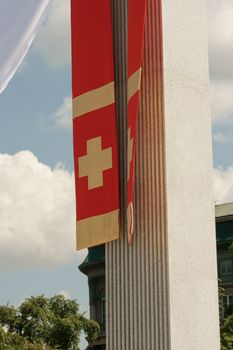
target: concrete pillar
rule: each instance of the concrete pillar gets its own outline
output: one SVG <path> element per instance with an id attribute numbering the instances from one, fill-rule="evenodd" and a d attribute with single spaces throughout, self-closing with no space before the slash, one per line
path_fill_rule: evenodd
<path id="1" fill-rule="evenodd" d="M 121 240 L 106 245 L 107 335 L 107 350 L 219 350 L 217 283 L 217 269 L 214 218 L 214 204 L 212 184 L 212 161 L 209 92 L 206 18 L 205 0 L 147 0 L 147 15 L 143 61 L 142 87 L 138 127 L 135 190 L 135 227 L 133 243 L 129 248 L 123 218 Z M 113 0 L 114 25 L 117 67 L 117 85 L 118 115 L 120 138 L 124 143 L 125 107 L 126 50 L 120 39 L 126 29 L 126 0 Z M 125 173 L 124 151 L 125 147 L 121 145 L 121 174 Z M 126 185 L 122 180 L 121 189 Z M 122 206 L 126 201 L 122 198 Z"/>

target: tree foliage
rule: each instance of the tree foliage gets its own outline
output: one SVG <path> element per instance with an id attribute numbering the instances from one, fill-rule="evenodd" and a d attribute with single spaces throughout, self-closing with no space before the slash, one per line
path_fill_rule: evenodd
<path id="1" fill-rule="evenodd" d="M 223 322 L 220 328 L 221 342 L 221 350 L 233 350 L 233 315 L 229 315 L 231 316 L 226 317 Z"/>
<path id="2" fill-rule="evenodd" d="M 88 342 L 92 342 L 97 336 L 99 332 L 99 325 L 94 321 L 88 320 L 84 315 L 79 313 L 79 306 L 75 300 L 67 300 L 61 295 L 56 295 L 50 299 L 43 296 L 32 297 L 27 299 L 17 308 L 10 306 L 0 306 L 0 350 L 50 350 L 54 349 L 71 350 L 79 350 L 79 344 L 80 332 L 84 331 Z"/>
<path id="3" fill-rule="evenodd" d="M 232 305 L 225 307 L 223 306 L 222 299 L 225 295 L 225 289 L 221 287 L 219 287 L 219 310 L 221 323 L 220 324 L 220 334 L 221 350 L 233 350 L 233 309 Z M 221 319 L 223 314 L 225 315 L 224 319 Z M 220 279 L 219 282 L 221 282 Z"/>

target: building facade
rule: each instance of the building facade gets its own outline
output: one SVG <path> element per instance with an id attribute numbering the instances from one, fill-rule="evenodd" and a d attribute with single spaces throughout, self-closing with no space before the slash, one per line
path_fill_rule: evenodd
<path id="1" fill-rule="evenodd" d="M 224 318 L 224 308 L 228 307 L 233 304 L 233 248 L 231 248 L 233 241 L 233 203 L 225 203 L 227 204 L 216 205 L 215 209 L 216 227 L 217 258 L 219 285 L 224 289 L 224 293 L 221 297 L 221 302 L 223 307 L 221 313 L 220 318 Z M 100 246 L 89 249 L 87 257 L 79 267 L 80 271 L 84 273 L 88 277 L 90 310 L 90 318 L 96 320 L 100 325 L 101 331 L 99 336 L 90 349 L 97 350 L 102 350 L 106 349 L 105 332 L 106 311 L 105 306 L 105 245 L 100 245 Z"/>
<path id="2" fill-rule="evenodd" d="M 97 321 L 100 326 L 100 333 L 98 337 L 94 343 L 88 348 L 95 350 L 102 350 L 106 349 L 105 327 L 106 319 L 105 296 L 105 245 L 101 245 L 96 247 L 88 249 L 88 254 L 86 258 L 83 262 L 79 267 L 80 271 L 88 277 L 89 293 L 90 314 L 90 318 Z"/>
<path id="3" fill-rule="evenodd" d="M 224 309 L 229 306 L 233 304 L 233 249 L 232 245 L 233 241 L 233 203 L 227 203 L 225 204 L 217 205 L 215 209 L 216 223 L 217 254 L 218 274 L 219 282 L 219 286 L 224 289 L 224 293 L 221 297 L 221 301 L 223 308 L 220 317 L 223 318 L 224 316 Z"/>

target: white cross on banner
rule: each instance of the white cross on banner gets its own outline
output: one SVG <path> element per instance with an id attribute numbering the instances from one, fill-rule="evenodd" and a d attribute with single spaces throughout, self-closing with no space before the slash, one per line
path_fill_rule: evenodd
<path id="1" fill-rule="evenodd" d="M 88 176 L 88 190 L 89 190 L 103 186 L 103 170 L 107 170 L 112 168 L 112 148 L 108 148 L 104 150 L 101 149 L 101 137 L 98 137 L 87 141 L 87 155 L 79 157 L 79 176 L 81 177 Z"/>
<path id="2" fill-rule="evenodd" d="M 1 35 L 0 44 L 0 92 L 3 91 L 23 60 L 30 47 L 33 40 L 45 16 L 48 5 L 51 0 L 22 0 L 18 1 L 14 0 L 7 0 L 3 1 L 0 1 L 0 31 Z"/>

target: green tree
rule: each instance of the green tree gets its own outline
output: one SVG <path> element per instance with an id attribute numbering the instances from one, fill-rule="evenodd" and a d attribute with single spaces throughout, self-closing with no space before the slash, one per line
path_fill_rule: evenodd
<path id="1" fill-rule="evenodd" d="M 75 300 L 67 300 L 61 295 L 56 295 L 50 299 L 43 296 L 32 297 L 27 299 L 17 308 L 10 306 L 0 306 L 0 350 L 48 350 L 52 349 L 75 350 L 79 350 L 79 344 L 80 332 L 84 331 L 87 339 L 90 343 L 96 338 L 99 332 L 99 325 L 94 321 L 88 320 L 84 315 L 79 313 L 79 306 Z"/>
<path id="2" fill-rule="evenodd" d="M 221 350 L 233 350 L 233 305 L 227 306 L 229 307 L 224 307 L 222 303 L 222 299 L 225 295 L 225 289 L 221 287 L 219 287 L 219 310 L 221 323 L 220 324 L 220 334 L 221 346 Z M 221 320 L 221 317 L 224 312 L 224 316 L 225 316 L 223 320 Z M 219 280 L 220 284 L 221 280 Z"/>
<path id="3" fill-rule="evenodd" d="M 221 325 L 220 329 L 221 341 L 221 350 L 233 350 L 233 315 L 231 315 L 226 317 Z"/>

